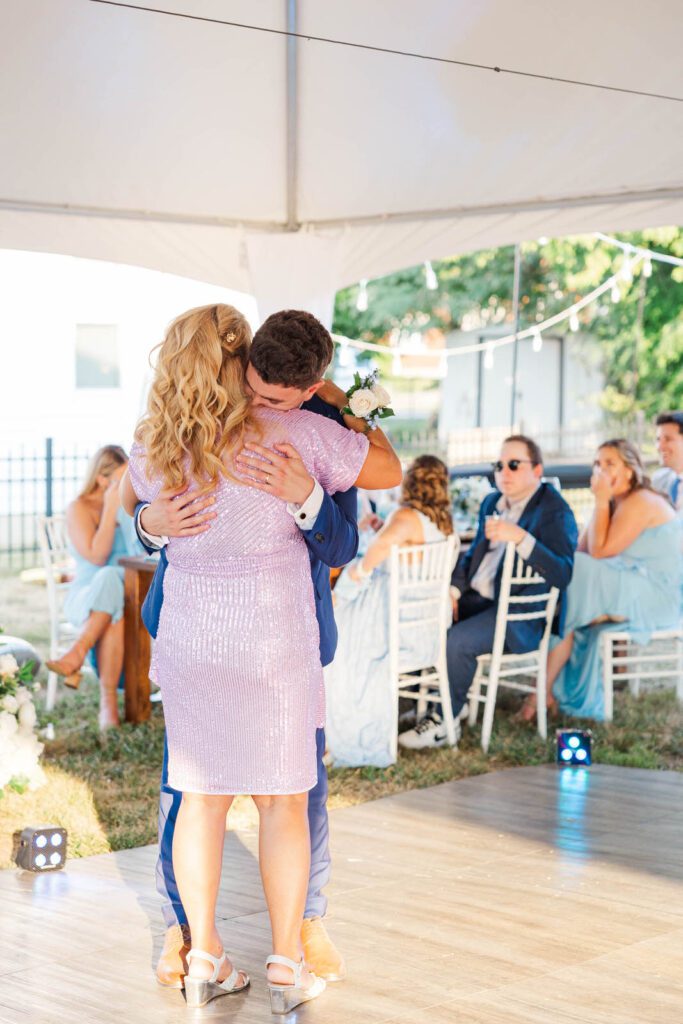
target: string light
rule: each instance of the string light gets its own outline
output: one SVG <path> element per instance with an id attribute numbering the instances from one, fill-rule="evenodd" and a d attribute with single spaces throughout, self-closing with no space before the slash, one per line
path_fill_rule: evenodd
<path id="1" fill-rule="evenodd" d="M 356 302 L 356 309 L 360 312 L 365 312 L 368 308 L 368 300 L 367 279 L 362 279 L 360 282 L 358 294 Z"/>
<path id="2" fill-rule="evenodd" d="M 577 331 L 580 325 L 578 313 L 589 306 L 609 291 L 613 302 L 617 304 L 622 298 L 618 281 L 621 273 L 616 273 L 588 293 L 582 298 L 557 314 L 553 315 L 534 327 L 501 337 L 494 342 L 487 341 L 469 345 L 462 345 L 444 350 L 445 358 L 449 358 L 484 351 L 484 365 L 488 370 L 494 366 L 493 349 L 513 344 L 515 339 L 534 338 L 536 333 L 540 334 L 567 320 L 571 331 Z M 596 237 L 621 248 L 630 254 L 629 265 L 631 274 L 639 262 L 643 262 L 642 272 L 645 277 L 652 276 L 652 261 L 660 261 L 683 266 L 683 259 L 632 246 L 596 232 Z M 346 339 L 351 346 L 357 349 L 386 353 L 388 346 Z M 605 315 L 608 307 L 598 306 L 598 315 Z M 339 343 L 341 339 L 335 336 L 335 343 Z"/>
<path id="3" fill-rule="evenodd" d="M 540 352 L 542 348 L 543 342 L 542 335 L 540 331 L 536 329 L 532 335 L 532 348 L 534 352 Z"/>
<path id="4" fill-rule="evenodd" d="M 620 272 L 621 277 L 626 283 L 630 284 L 633 279 L 633 275 L 631 263 L 629 260 L 626 260 L 623 265 Z"/>
<path id="5" fill-rule="evenodd" d="M 426 285 L 427 289 L 431 291 L 437 290 L 438 286 L 438 280 L 436 274 L 430 261 L 425 261 L 424 266 Z"/>

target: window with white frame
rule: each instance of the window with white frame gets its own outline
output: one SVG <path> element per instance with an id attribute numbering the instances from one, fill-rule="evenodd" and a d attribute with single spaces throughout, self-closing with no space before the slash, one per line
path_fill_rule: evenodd
<path id="1" fill-rule="evenodd" d="M 117 324 L 76 324 L 75 362 L 76 378 L 76 387 L 80 389 L 97 388 L 120 388 L 120 373 Z"/>

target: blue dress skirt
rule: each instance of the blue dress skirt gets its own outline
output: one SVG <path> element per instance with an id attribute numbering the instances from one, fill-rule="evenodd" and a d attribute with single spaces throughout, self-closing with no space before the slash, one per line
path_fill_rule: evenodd
<path id="1" fill-rule="evenodd" d="M 335 659 L 325 670 L 326 708 L 326 741 L 334 767 L 367 766 L 385 767 L 396 761 L 392 749 L 397 727 L 398 694 L 391 682 L 389 667 L 389 576 L 387 564 L 377 568 L 370 579 L 355 584 L 344 570 L 335 587 L 335 615 L 339 638 Z M 402 628 L 399 670 L 407 673 L 436 663 L 439 654 L 438 640 L 418 629 L 412 633 Z"/>
<path id="2" fill-rule="evenodd" d="M 574 643 L 570 659 L 553 686 L 562 711 L 574 716 L 604 720 L 604 702 L 600 635 L 604 630 L 628 631 L 637 644 L 646 644 L 654 631 L 679 627 L 681 616 L 683 577 L 683 521 L 675 519 L 658 526 L 645 529 L 620 555 L 599 560 L 583 552 L 576 553 L 572 579 L 567 591 L 566 633 L 574 631 Z M 591 626 L 592 622 L 604 615 L 622 620 Z"/>
<path id="3" fill-rule="evenodd" d="M 93 611 L 101 611 L 110 614 L 114 623 L 122 618 L 124 598 L 123 569 L 118 563 L 120 557 L 145 554 L 144 550 L 137 537 L 132 519 L 121 508 L 118 513 L 113 546 L 106 565 L 100 567 L 89 561 L 77 552 L 73 544 L 69 543 L 69 549 L 76 566 L 75 576 L 70 585 L 64 605 L 64 613 L 69 622 L 79 629 Z"/>

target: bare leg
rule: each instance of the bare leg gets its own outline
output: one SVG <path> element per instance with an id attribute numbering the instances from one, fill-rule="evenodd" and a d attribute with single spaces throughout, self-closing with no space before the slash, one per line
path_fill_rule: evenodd
<path id="1" fill-rule="evenodd" d="M 84 625 L 78 639 L 68 651 L 59 659 L 47 662 L 47 666 L 50 670 L 67 677 L 75 676 L 81 668 L 90 649 L 95 646 L 111 623 L 112 616 L 108 613 L 100 611 L 92 611 Z"/>
<path id="2" fill-rule="evenodd" d="M 573 645 L 573 632 L 569 632 L 549 653 L 548 656 L 546 685 L 547 689 L 546 703 L 548 712 L 553 712 L 558 704 L 553 695 L 552 688 L 555 681 L 560 672 L 569 659 Z M 536 694 L 530 694 L 525 701 L 519 713 L 521 720 L 528 722 L 533 720 L 536 716 L 537 701 Z"/>
<path id="3" fill-rule="evenodd" d="M 271 922 L 274 953 L 299 961 L 302 955 L 300 938 L 310 869 L 310 842 L 307 811 L 308 792 L 285 796 L 253 796 L 260 815 L 259 850 L 260 869 Z M 268 966 L 268 979 L 274 983 L 292 983 L 292 971 L 288 968 L 277 964 Z M 310 974 L 304 970 L 302 984 L 307 987 L 311 980 Z"/>
<path id="4" fill-rule="evenodd" d="M 117 694 L 117 688 L 123 664 L 124 650 L 124 622 L 122 617 L 117 623 L 110 624 L 101 637 L 97 645 L 97 659 L 100 684 L 100 729 L 119 726 Z"/>
<path id="5" fill-rule="evenodd" d="M 552 694 L 552 687 L 560 672 L 564 667 L 569 659 L 573 648 L 574 636 L 573 632 L 569 632 L 553 649 L 549 651 L 547 670 L 547 683 L 548 693 Z"/>
<path id="6" fill-rule="evenodd" d="M 187 915 L 194 948 L 202 950 L 219 957 L 224 949 L 216 926 L 215 915 L 218 890 L 220 880 L 227 813 L 232 802 L 233 796 L 189 793 L 184 792 L 178 815 L 173 839 L 173 863 L 180 896 Z M 213 969 L 209 961 L 193 958 L 189 967 L 189 976 L 209 979 Z M 217 980 L 224 980 L 232 970 L 232 965 L 227 958 Z"/>

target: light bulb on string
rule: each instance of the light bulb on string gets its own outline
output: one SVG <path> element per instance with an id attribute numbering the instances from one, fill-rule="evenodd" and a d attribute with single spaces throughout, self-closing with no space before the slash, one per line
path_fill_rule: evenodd
<path id="1" fill-rule="evenodd" d="M 356 309 L 360 312 L 365 312 L 368 308 L 368 300 L 367 279 L 362 279 L 360 282 L 358 294 L 356 302 Z"/>
<path id="2" fill-rule="evenodd" d="M 624 263 L 621 269 L 620 274 L 621 278 L 627 283 L 631 283 L 633 279 L 633 273 L 632 269 L 631 260 L 625 259 Z"/>
<path id="3" fill-rule="evenodd" d="M 652 261 L 649 256 L 644 259 L 642 271 L 644 277 L 649 278 L 652 276 L 653 269 L 652 265 Z"/>
<path id="4" fill-rule="evenodd" d="M 430 261 L 424 261 L 424 267 L 426 286 L 428 290 L 433 291 L 438 289 L 438 281 L 437 276 Z"/>
<path id="5" fill-rule="evenodd" d="M 484 358 L 484 368 L 488 370 L 493 369 L 494 365 L 494 351 L 492 347 L 488 347 L 485 351 Z"/>
<path id="6" fill-rule="evenodd" d="M 345 340 L 340 342 L 338 354 L 338 365 L 343 368 L 348 367 L 351 363 L 351 352 L 347 341 Z"/>
<path id="7" fill-rule="evenodd" d="M 534 352 L 540 352 L 543 344 L 543 340 L 541 332 L 537 329 L 535 329 L 532 335 L 532 348 Z"/>
<path id="8" fill-rule="evenodd" d="M 616 280 L 615 280 L 612 286 L 610 295 L 613 303 L 618 303 L 621 299 L 621 292 Z"/>
<path id="9" fill-rule="evenodd" d="M 575 312 L 570 315 L 569 322 L 569 327 L 572 332 L 578 332 L 580 324 L 578 316 Z"/>

